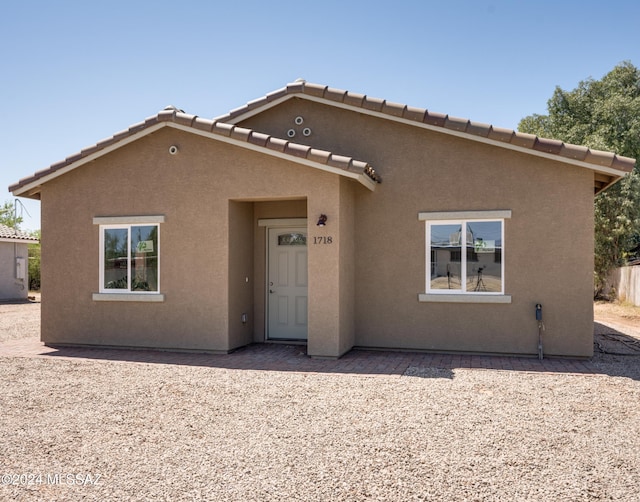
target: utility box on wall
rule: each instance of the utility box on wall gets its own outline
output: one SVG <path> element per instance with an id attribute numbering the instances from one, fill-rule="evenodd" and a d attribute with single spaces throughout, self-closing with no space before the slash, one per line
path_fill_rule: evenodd
<path id="1" fill-rule="evenodd" d="M 27 276 L 26 261 L 26 259 L 22 257 L 17 257 L 16 260 L 16 279 L 21 280 L 25 280 Z"/>

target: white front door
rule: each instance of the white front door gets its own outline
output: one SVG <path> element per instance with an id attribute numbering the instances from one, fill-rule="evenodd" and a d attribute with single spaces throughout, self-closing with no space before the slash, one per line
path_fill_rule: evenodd
<path id="1" fill-rule="evenodd" d="M 306 227 L 281 227 L 268 229 L 267 310 L 268 314 L 267 329 L 267 339 L 307 340 L 307 231 Z"/>

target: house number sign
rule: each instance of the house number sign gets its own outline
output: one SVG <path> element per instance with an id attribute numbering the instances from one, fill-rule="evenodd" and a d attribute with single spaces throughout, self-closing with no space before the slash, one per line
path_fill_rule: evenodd
<path id="1" fill-rule="evenodd" d="M 326 245 L 333 244 L 333 237 L 331 236 L 314 236 L 313 240 L 313 244 L 316 245 Z"/>

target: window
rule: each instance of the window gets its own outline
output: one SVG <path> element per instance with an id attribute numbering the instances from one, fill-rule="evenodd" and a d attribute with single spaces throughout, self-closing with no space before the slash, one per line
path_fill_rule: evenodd
<path id="1" fill-rule="evenodd" d="M 466 212 L 420 213 L 418 218 L 426 222 L 426 278 L 425 293 L 418 296 L 421 301 L 494 302 L 510 302 L 510 297 L 504 294 L 504 219 L 511 216 L 511 211 L 470 211 Z"/>
<path id="2" fill-rule="evenodd" d="M 104 295 L 125 294 L 138 295 L 145 294 L 158 295 L 160 290 L 160 271 L 159 267 L 160 245 L 160 223 L 164 221 L 164 217 L 133 217 L 129 218 L 113 217 L 94 218 L 94 223 L 99 223 L 100 257 L 100 283 L 99 288 L 101 295 L 94 295 L 94 299 L 105 300 Z M 134 296 L 127 299 L 141 299 Z"/>

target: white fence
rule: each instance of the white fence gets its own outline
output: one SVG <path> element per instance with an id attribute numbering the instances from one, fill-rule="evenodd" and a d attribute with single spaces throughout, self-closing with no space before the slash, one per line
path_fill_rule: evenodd
<path id="1" fill-rule="evenodd" d="M 615 288 L 616 293 L 619 300 L 628 302 L 640 307 L 640 265 L 623 267 L 616 270 L 612 273 L 611 282 L 612 287 Z"/>

